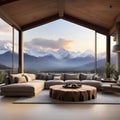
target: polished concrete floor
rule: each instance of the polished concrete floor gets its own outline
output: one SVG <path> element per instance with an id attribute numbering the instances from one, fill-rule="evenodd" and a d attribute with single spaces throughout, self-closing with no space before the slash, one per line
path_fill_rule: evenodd
<path id="1" fill-rule="evenodd" d="M 12 102 L 18 98 L 4 98 L 0 97 L 0 120 L 120 120 L 120 105 L 118 104 L 13 104 Z"/>

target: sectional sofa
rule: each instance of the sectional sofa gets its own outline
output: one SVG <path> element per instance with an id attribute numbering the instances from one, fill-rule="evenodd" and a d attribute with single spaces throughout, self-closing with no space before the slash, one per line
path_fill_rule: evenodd
<path id="1" fill-rule="evenodd" d="M 81 84 L 90 85 L 95 87 L 99 90 L 101 89 L 102 83 L 100 80 L 100 77 L 99 77 L 95 74 L 76 73 L 39 73 L 35 75 L 36 74 L 25 73 L 22 73 L 18 74 L 11 74 L 7 77 L 5 81 L 6 81 L 6 85 L 1 87 L 1 94 L 5 96 L 34 96 L 38 94 L 38 93 L 44 89 L 49 89 L 50 86 L 55 85 L 63 84 L 68 83 L 72 83 Z"/>
<path id="2" fill-rule="evenodd" d="M 85 74 L 87 73 L 38 73 L 36 76 L 37 79 L 43 80 L 45 81 L 44 88 L 45 89 L 50 89 L 48 88 L 52 85 L 55 85 L 69 83 L 81 84 L 90 85 L 96 87 L 99 91 L 100 89 L 102 84 L 101 79 L 97 74 L 93 74 L 89 73 Z"/>

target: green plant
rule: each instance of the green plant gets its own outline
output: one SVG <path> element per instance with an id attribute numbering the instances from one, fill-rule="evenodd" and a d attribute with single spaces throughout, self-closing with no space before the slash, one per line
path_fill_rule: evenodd
<path id="1" fill-rule="evenodd" d="M 119 73 L 119 72 L 115 70 L 114 65 L 109 64 L 111 63 L 106 63 L 104 71 L 104 76 L 107 78 L 114 78 L 116 81 L 118 79 Z"/>
<path id="2" fill-rule="evenodd" d="M 6 72 L 5 71 L 1 71 L 0 74 L 0 84 L 4 83 L 6 75 Z"/>

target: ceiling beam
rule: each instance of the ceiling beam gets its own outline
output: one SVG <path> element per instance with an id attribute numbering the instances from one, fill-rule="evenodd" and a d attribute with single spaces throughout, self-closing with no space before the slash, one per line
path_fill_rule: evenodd
<path id="1" fill-rule="evenodd" d="M 0 6 L 8 4 L 14 2 L 19 1 L 17 0 L 0 0 Z"/>
<path id="2" fill-rule="evenodd" d="M 55 20 L 59 19 L 59 15 L 57 14 L 54 15 L 41 19 L 28 24 L 21 26 L 21 28 L 23 31 L 31 29 L 35 27 L 37 27 L 41 25 L 46 24 Z"/>
<path id="3" fill-rule="evenodd" d="M 64 7 L 65 3 L 65 0 L 57 0 L 58 4 L 59 16 L 61 19 L 64 15 L 64 13 L 65 5 Z"/>
<path id="4" fill-rule="evenodd" d="M 93 24 L 83 20 L 77 18 L 69 15 L 68 14 L 64 14 L 64 15 L 63 19 L 74 23 L 85 27 L 96 31 L 97 32 L 102 34 L 107 35 L 109 34 L 109 30 L 103 27 L 96 25 Z"/>
<path id="5" fill-rule="evenodd" d="M 16 29 L 19 30 L 21 30 L 20 26 L 12 19 L 9 15 L 0 8 L 0 17 L 10 25 Z"/>

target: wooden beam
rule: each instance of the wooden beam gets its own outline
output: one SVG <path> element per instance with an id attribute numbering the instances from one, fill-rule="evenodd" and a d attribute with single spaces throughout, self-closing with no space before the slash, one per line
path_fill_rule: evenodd
<path id="1" fill-rule="evenodd" d="M 61 19 L 64 15 L 64 13 L 65 5 L 64 7 L 65 3 L 65 0 L 58 0 L 58 6 L 59 12 L 59 16 Z"/>
<path id="2" fill-rule="evenodd" d="M 23 31 L 31 29 L 35 27 L 37 27 L 41 25 L 46 24 L 55 20 L 59 19 L 59 18 L 58 14 L 53 15 L 42 19 L 41 19 L 28 24 L 21 26 L 21 28 Z"/>
<path id="3" fill-rule="evenodd" d="M 0 8 L 0 17 L 10 25 L 18 30 L 21 30 L 20 26 L 12 19 L 9 15 Z"/>
<path id="4" fill-rule="evenodd" d="M 14 2 L 19 1 L 17 0 L 0 0 L 0 6 L 8 4 Z"/>
<path id="5" fill-rule="evenodd" d="M 88 28 L 94 30 L 99 33 L 106 35 L 110 34 L 109 33 L 109 30 L 103 27 L 96 25 L 93 24 L 88 22 L 81 19 L 79 19 L 75 17 L 71 16 L 67 14 L 64 14 L 64 15 L 63 19 L 74 23 Z"/>

